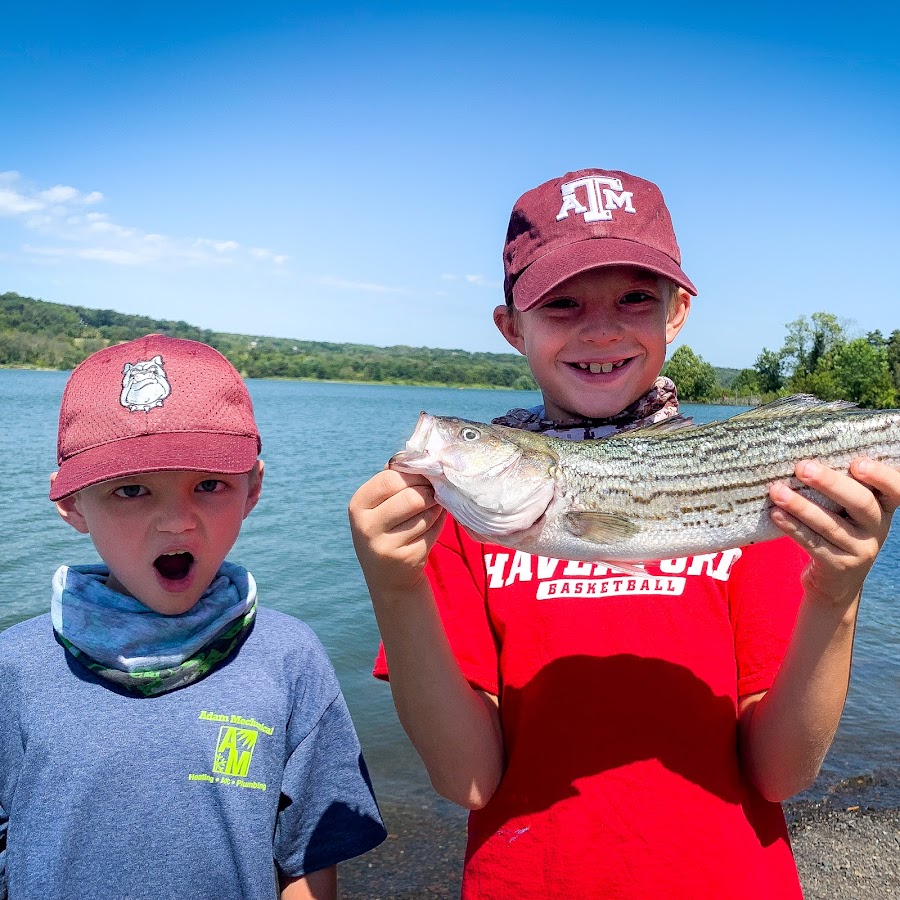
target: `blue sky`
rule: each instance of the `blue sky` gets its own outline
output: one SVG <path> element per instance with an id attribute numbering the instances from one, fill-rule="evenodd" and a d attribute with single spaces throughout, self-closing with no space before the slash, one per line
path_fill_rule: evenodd
<path id="1" fill-rule="evenodd" d="M 900 25 L 889 4 L 458 3 L 377 4 L 307 3 L 56 4 L 36 2 L 5 10 L 0 41 L 0 289 L 54 301 L 180 319 L 208 328 L 319 340 L 506 351 L 489 313 L 502 300 L 500 255 L 510 207 L 520 193 L 551 177 L 585 166 L 623 169 L 658 182 L 671 208 L 687 272 L 701 291 L 681 340 L 715 365 L 751 366 L 762 347 L 780 348 L 786 322 L 819 310 L 845 317 L 858 332 L 900 329 L 900 292 L 892 268 L 900 247 Z"/>

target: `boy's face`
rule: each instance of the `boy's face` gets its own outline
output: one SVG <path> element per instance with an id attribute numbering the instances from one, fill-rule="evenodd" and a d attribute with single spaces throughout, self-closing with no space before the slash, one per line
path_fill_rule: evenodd
<path id="1" fill-rule="evenodd" d="M 651 272 L 628 266 L 597 268 L 572 277 L 544 295 L 537 306 L 523 313 L 500 306 L 494 312 L 494 321 L 511 345 L 524 354 L 543 395 L 546 417 L 559 421 L 578 417 L 603 418 L 616 415 L 651 388 L 665 361 L 666 347 L 680 331 L 690 309 L 690 295 L 682 289 L 671 303 L 668 283 Z"/>
<path id="2" fill-rule="evenodd" d="M 264 465 L 259 460 L 249 473 L 234 475 L 183 471 L 151 473 L 124 477 L 88 487 L 56 503 L 61 516 L 80 532 L 90 534 L 97 551 L 110 570 L 109 588 L 134 597 L 153 610 L 166 615 L 182 614 L 192 608 L 210 584 L 238 536 L 242 521 L 259 500 Z"/>

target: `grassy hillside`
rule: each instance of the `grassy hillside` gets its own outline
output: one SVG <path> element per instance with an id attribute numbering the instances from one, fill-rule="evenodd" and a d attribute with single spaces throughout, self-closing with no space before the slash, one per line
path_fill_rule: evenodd
<path id="1" fill-rule="evenodd" d="M 296 339 L 216 332 L 186 323 L 42 301 L 12 293 L 0 294 L 0 365 L 69 369 L 99 348 L 154 332 L 202 341 L 216 347 L 247 377 L 280 377 L 351 381 L 498 387 L 533 390 L 535 386 L 524 358 L 517 354 L 477 353 L 455 350 L 399 346 L 387 347 L 307 341 Z"/>

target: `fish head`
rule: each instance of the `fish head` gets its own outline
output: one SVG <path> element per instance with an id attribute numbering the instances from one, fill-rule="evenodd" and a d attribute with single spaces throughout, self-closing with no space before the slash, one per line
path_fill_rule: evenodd
<path id="1" fill-rule="evenodd" d="M 394 455 L 389 462 L 389 467 L 404 472 L 420 474 L 431 480 L 437 500 L 461 523 L 477 534 L 488 539 L 524 530 L 534 524 L 544 512 L 555 494 L 555 456 L 534 441 L 534 436 L 514 429 L 455 418 L 433 416 L 423 412 L 405 449 Z"/>

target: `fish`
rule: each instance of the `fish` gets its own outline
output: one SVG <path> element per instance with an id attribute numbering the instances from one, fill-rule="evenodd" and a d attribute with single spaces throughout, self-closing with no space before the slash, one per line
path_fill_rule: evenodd
<path id="1" fill-rule="evenodd" d="M 900 468 L 900 410 L 864 410 L 847 401 L 824 401 L 800 393 L 755 408 L 727 419 L 697 426 L 682 416 L 601 439 L 574 441 L 548 437 L 533 432 L 422 412 L 406 447 L 389 459 L 388 468 L 425 476 L 433 486 L 436 500 L 478 540 L 552 559 L 633 564 L 721 551 L 783 536 L 771 520 L 768 485 L 779 480 L 833 512 L 841 512 L 836 503 L 800 483 L 793 474 L 799 459 L 814 459 L 845 473 L 853 459 L 863 455 Z"/>

